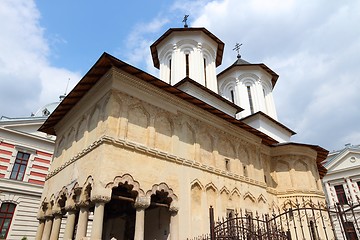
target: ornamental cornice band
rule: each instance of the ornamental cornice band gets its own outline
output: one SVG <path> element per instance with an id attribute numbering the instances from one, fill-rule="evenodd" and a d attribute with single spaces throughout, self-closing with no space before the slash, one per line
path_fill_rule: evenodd
<path id="1" fill-rule="evenodd" d="M 235 173 L 229 172 L 207 165 L 198 162 L 194 160 L 187 159 L 179 157 L 157 149 L 148 147 L 128 140 L 120 139 L 115 139 L 111 137 L 107 136 L 103 136 L 98 140 L 94 142 L 78 154 L 62 165 L 48 174 L 45 180 L 47 180 L 54 176 L 62 170 L 99 146 L 104 143 L 122 147 L 140 152 L 157 157 L 157 158 L 173 162 L 190 167 L 203 170 L 218 175 L 250 184 L 261 187 L 265 189 L 267 188 L 266 183 L 255 180 Z"/>

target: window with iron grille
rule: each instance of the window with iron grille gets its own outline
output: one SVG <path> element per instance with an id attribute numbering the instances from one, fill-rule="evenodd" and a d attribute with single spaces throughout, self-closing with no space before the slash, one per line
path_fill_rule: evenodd
<path id="1" fill-rule="evenodd" d="M 18 151 L 15 161 L 10 177 L 10 179 L 18 180 L 22 181 L 25 173 L 28 162 L 30 155 L 30 154 Z"/>
<path id="2" fill-rule="evenodd" d="M 335 186 L 334 186 L 337 196 L 339 204 L 345 205 L 343 204 L 348 204 L 347 198 L 345 193 L 343 185 L 337 185 Z"/>
<path id="3" fill-rule="evenodd" d="M 353 222 L 345 222 L 344 225 L 345 231 L 350 240 L 358 240 L 358 239 L 355 228 Z"/>
<path id="4" fill-rule="evenodd" d="M 10 228 L 11 223 L 14 213 L 16 205 L 11 203 L 4 203 L 1 205 L 0 212 L 0 239 L 6 239 L 8 233 Z"/>

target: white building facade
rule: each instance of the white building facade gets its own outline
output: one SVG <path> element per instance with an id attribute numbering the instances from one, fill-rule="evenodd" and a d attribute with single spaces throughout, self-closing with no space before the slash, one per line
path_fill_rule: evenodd
<path id="1" fill-rule="evenodd" d="M 55 137 L 37 131 L 50 113 L 58 103 L 54 103 L 43 108 L 31 117 L 19 118 L 10 118 L 4 117 L 0 118 L 0 239 L 14 240 L 18 240 L 25 237 L 29 240 L 35 238 L 37 228 L 36 219 L 45 178 L 48 173 L 52 159 Z"/>
<path id="2" fill-rule="evenodd" d="M 357 239 L 360 235 L 359 229 L 360 207 L 358 207 L 360 200 L 360 145 L 355 145 L 347 144 L 342 150 L 331 152 L 328 157 L 324 162 L 324 166 L 327 170 L 327 172 L 323 179 L 324 190 L 326 195 L 327 201 L 333 211 L 339 208 L 347 213 L 344 216 L 344 228 L 337 224 L 335 226 L 338 239 L 344 239 L 344 233 L 346 232 L 351 235 L 349 239 Z M 351 211 L 351 207 L 353 207 L 353 211 Z M 356 218 L 353 217 L 355 213 Z"/>

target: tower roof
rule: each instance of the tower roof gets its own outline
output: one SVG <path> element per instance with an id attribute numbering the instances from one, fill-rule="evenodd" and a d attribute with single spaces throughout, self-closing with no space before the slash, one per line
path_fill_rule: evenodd
<path id="1" fill-rule="evenodd" d="M 215 60 L 216 66 L 217 66 L 221 65 L 223 53 L 224 51 L 224 43 L 213 34 L 211 32 L 204 28 L 171 28 L 168 30 L 158 39 L 150 46 L 153 62 L 155 67 L 158 68 L 160 67 L 160 64 L 158 56 L 157 47 L 162 41 L 172 34 L 178 32 L 198 32 L 196 31 L 202 32 L 215 41 L 218 45 L 216 53 L 216 62 Z"/>
<path id="2" fill-rule="evenodd" d="M 257 66 L 261 68 L 271 75 L 271 80 L 273 87 L 274 87 L 279 77 L 279 75 L 277 74 L 263 63 L 261 63 L 253 64 L 246 61 L 241 58 L 238 58 L 233 64 L 218 74 L 218 77 L 232 69 L 237 67 L 246 66 Z"/>

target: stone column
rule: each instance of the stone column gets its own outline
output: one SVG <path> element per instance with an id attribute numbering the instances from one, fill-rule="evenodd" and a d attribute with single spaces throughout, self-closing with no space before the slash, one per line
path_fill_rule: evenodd
<path id="1" fill-rule="evenodd" d="M 41 240 L 42 238 L 42 237 L 44 230 L 45 223 L 45 219 L 43 216 L 42 218 L 38 218 L 39 222 L 39 225 L 38 226 L 36 235 L 35 240 Z"/>
<path id="2" fill-rule="evenodd" d="M 329 183 L 327 182 L 324 183 L 324 184 L 328 197 L 328 202 L 329 200 L 328 204 L 332 207 L 333 207 L 334 203 L 333 199 L 332 194 Z"/>
<path id="3" fill-rule="evenodd" d="M 137 197 L 136 202 L 135 200 L 134 206 L 136 209 L 136 214 L 135 229 L 134 240 L 143 240 L 144 238 L 144 233 L 145 213 L 145 209 L 149 207 L 150 203 L 150 198 L 144 197 Z"/>
<path id="4" fill-rule="evenodd" d="M 82 202 L 83 203 L 79 203 L 78 206 L 80 209 L 76 235 L 76 240 L 81 239 L 84 237 L 86 237 L 88 223 L 89 209 L 89 204 Z"/>
<path id="5" fill-rule="evenodd" d="M 94 218 L 93 221 L 91 236 L 91 240 L 101 240 L 102 238 L 103 223 L 104 213 L 104 209 L 106 202 L 108 202 L 110 201 L 110 197 L 104 196 L 96 196 L 92 198 L 92 202 L 95 202 Z"/>
<path id="6" fill-rule="evenodd" d="M 66 240 L 72 240 L 73 238 L 73 234 L 75 225 L 76 215 L 76 208 L 74 207 L 67 207 L 66 209 L 68 214 L 65 228 L 64 235 L 63 239 Z"/>
<path id="7" fill-rule="evenodd" d="M 48 240 L 50 239 L 51 229 L 52 231 L 53 220 L 53 216 L 51 215 L 52 216 L 47 215 L 46 217 L 45 215 L 45 223 L 44 230 L 42 236 L 42 240 Z"/>
<path id="8" fill-rule="evenodd" d="M 178 240 L 179 238 L 179 227 L 178 212 L 178 208 L 173 206 L 172 205 L 169 209 L 171 215 L 170 218 L 170 240 Z"/>
<path id="9" fill-rule="evenodd" d="M 50 240 L 58 240 L 59 236 L 60 229 L 61 225 L 62 218 L 62 214 L 61 210 L 53 213 L 54 218 L 53 223 L 52 229 L 51 231 Z"/>
<path id="10" fill-rule="evenodd" d="M 351 201 L 352 203 L 356 203 L 357 201 L 354 191 L 351 180 L 348 178 L 346 178 L 346 181 L 349 192 L 351 197 Z"/>

